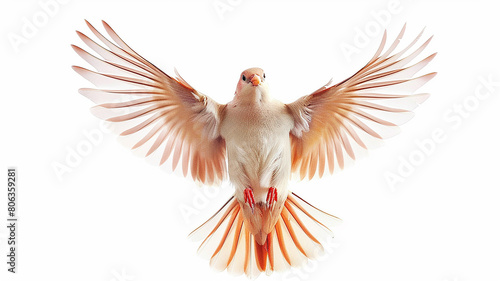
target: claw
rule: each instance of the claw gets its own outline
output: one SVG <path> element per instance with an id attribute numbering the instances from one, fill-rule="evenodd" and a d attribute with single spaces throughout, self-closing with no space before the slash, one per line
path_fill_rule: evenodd
<path id="1" fill-rule="evenodd" d="M 252 211 L 253 212 L 255 204 L 255 200 L 253 192 L 254 191 L 250 188 L 246 188 L 244 191 L 244 195 L 245 203 L 249 203 L 248 204 Z"/>
<path id="2" fill-rule="evenodd" d="M 273 187 L 270 187 L 268 191 L 267 196 L 266 203 L 268 208 L 270 208 L 274 205 L 272 204 L 277 201 L 277 189 Z"/>

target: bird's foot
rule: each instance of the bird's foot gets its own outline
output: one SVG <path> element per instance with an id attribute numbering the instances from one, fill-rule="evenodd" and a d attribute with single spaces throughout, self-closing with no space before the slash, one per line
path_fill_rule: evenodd
<path id="1" fill-rule="evenodd" d="M 277 189 L 273 187 L 270 187 L 268 190 L 266 202 L 267 207 L 270 208 L 271 208 L 275 201 L 276 203 L 277 199 Z"/>
<path id="2" fill-rule="evenodd" d="M 250 188 L 246 188 L 244 191 L 244 199 L 246 204 L 247 202 L 251 209 L 253 213 L 255 205 L 255 200 L 253 190 Z"/>

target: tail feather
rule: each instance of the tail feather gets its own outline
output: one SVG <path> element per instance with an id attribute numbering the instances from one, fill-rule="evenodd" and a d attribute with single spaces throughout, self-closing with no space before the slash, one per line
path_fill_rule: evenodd
<path id="1" fill-rule="evenodd" d="M 259 244 L 246 225 L 242 209 L 238 201 L 233 197 L 210 219 L 191 233 L 191 237 L 207 236 L 200 245 L 198 252 L 202 255 L 209 258 L 211 266 L 217 270 L 222 271 L 226 269 L 231 273 L 237 275 L 245 274 L 252 278 L 257 277 L 262 271 L 269 275 L 275 271 L 284 271 L 292 267 L 297 267 L 306 263 L 308 259 L 312 259 L 323 253 L 323 247 L 320 243 L 333 234 L 326 225 L 330 225 L 339 219 L 316 208 L 291 192 L 285 202 L 280 216 L 271 232 L 267 234 L 267 238 L 264 244 Z"/>
<path id="2" fill-rule="evenodd" d="M 263 245 L 258 244 L 257 241 L 254 241 L 255 257 L 259 271 L 261 272 L 265 271 L 267 267 L 268 253 L 266 248 L 267 246 L 267 242 Z"/>
<path id="3" fill-rule="evenodd" d="M 294 243 L 297 248 L 304 256 L 308 256 L 308 255 L 302 246 L 293 227 L 292 226 L 292 222 L 290 222 L 291 218 L 290 217 L 290 212 L 289 212 L 287 207 L 285 207 L 282 212 L 281 215 L 283 221 L 284 221 L 286 228 L 288 231 Z"/>
<path id="4" fill-rule="evenodd" d="M 205 238 L 201 245 L 199 249 L 203 246 L 225 220 L 225 219 L 229 213 L 234 207 L 238 205 L 238 201 L 234 200 L 234 196 L 232 196 L 215 214 L 204 223 L 190 233 L 189 235 L 192 239 L 197 240 Z M 213 229 L 208 235 L 204 232 L 208 229 Z"/>

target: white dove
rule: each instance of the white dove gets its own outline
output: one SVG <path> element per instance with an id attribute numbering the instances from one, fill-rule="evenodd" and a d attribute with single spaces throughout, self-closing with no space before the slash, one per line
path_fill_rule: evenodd
<path id="1" fill-rule="evenodd" d="M 382 53 L 387 36 L 385 32 L 380 46 L 371 60 L 354 75 L 335 85 L 328 84 L 290 104 L 285 104 L 270 97 L 264 71 L 259 68 L 246 69 L 240 76 L 233 100 L 223 106 L 194 89 L 176 73 L 177 77 L 170 76 L 136 53 L 103 21 L 104 28 L 113 41 L 108 40 L 87 21 L 88 27 L 106 48 L 77 31 L 84 43 L 103 58 L 97 57 L 72 44 L 73 49 L 98 71 L 94 71 L 73 65 L 74 70 L 100 89 L 81 88 L 79 92 L 99 105 L 92 108 L 96 115 L 110 122 L 122 125 L 119 134 L 134 139 L 132 149 L 142 149 L 147 157 L 156 157 L 160 165 L 168 163 L 172 169 L 181 169 L 184 175 L 204 184 L 218 184 L 228 176 L 235 189 L 234 196 L 210 219 L 191 234 L 204 238 L 199 251 L 210 258 L 210 264 L 217 269 L 254 277 L 264 271 L 268 274 L 301 265 L 321 252 L 323 239 L 331 233 L 327 226 L 337 218 L 315 208 L 288 190 L 288 182 L 294 173 L 302 178 L 322 177 L 325 171 L 332 173 L 336 164 L 342 170 L 346 156 L 354 159 L 356 148 L 366 148 L 366 138 L 384 138 L 374 127 L 396 127 L 413 116 L 411 111 L 427 98 L 428 94 L 411 94 L 437 74 L 433 73 L 412 77 L 435 57 L 435 53 L 410 66 L 406 66 L 425 49 L 432 37 L 407 56 L 407 52 L 418 40 L 422 34 L 397 54 L 393 52 L 404 34 L 405 26 L 388 50 Z"/>

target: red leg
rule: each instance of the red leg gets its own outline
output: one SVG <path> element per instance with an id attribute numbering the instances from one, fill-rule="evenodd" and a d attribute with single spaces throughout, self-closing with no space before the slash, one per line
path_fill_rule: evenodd
<path id="1" fill-rule="evenodd" d="M 270 187 L 267 194 L 267 200 L 266 198 L 267 207 L 270 208 L 273 204 L 273 203 L 277 201 L 277 189 L 273 187 Z"/>
<path id="2" fill-rule="evenodd" d="M 248 204 L 252 210 L 253 212 L 255 204 L 255 200 L 253 192 L 254 191 L 250 188 L 246 188 L 244 191 L 244 195 L 245 203 L 249 203 Z"/>

